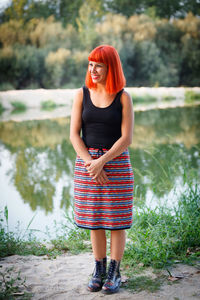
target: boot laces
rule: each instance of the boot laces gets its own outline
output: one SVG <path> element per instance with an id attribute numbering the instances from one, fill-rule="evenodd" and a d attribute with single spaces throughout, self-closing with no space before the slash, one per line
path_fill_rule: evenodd
<path id="1" fill-rule="evenodd" d="M 101 265 L 101 261 L 97 261 L 95 262 L 96 266 L 95 264 L 95 269 L 94 276 L 92 277 L 99 278 L 101 275 L 101 268 L 102 270 Z"/>
<path id="2" fill-rule="evenodd" d="M 116 261 L 111 261 L 110 264 L 109 268 L 108 273 L 107 279 L 112 280 L 114 276 L 114 274 L 116 267 Z"/>

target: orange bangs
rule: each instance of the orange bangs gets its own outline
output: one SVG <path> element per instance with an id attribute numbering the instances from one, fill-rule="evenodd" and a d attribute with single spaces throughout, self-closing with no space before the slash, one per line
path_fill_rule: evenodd
<path id="1" fill-rule="evenodd" d="M 117 51 L 114 47 L 107 45 L 100 45 L 91 52 L 88 57 L 88 61 L 100 62 L 105 64 L 108 68 L 108 70 L 106 82 L 106 89 L 107 93 L 112 94 L 119 92 L 125 86 L 126 82 L 121 63 L 119 55 Z M 85 83 L 88 88 L 96 88 L 97 85 L 93 82 L 89 71 L 87 70 L 86 78 L 85 79 Z"/>

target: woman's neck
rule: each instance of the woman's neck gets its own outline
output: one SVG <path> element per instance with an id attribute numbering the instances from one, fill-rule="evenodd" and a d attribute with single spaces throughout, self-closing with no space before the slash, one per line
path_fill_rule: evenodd
<path id="1" fill-rule="evenodd" d="M 96 92 L 101 93 L 106 93 L 106 85 L 104 84 L 97 84 L 97 86 L 95 90 Z"/>

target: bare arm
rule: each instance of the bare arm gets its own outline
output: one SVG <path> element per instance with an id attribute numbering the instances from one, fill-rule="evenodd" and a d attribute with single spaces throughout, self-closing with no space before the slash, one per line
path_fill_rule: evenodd
<path id="1" fill-rule="evenodd" d="M 70 140 L 78 156 L 86 162 L 87 161 L 92 159 L 81 137 L 80 138 L 80 134 L 82 123 L 82 111 L 83 95 L 83 91 L 81 87 L 77 92 L 74 98 L 71 115 L 70 132 Z"/>
<path id="2" fill-rule="evenodd" d="M 120 155 L 132 142 L 133 131 L 134 119 L 134 115 L 131 97 L 130 96 L 127 92 L 123 92 L 122 97 L 121 95 L 122 111 L 122 119 L 121 132 L 121 136 L 113 145 L 107 152 L 97 159 L 89 162 L 86 165 L 88 171 L 92 174 L 93 178 L 97 177 L 100 171 L 107 162 Z"/>

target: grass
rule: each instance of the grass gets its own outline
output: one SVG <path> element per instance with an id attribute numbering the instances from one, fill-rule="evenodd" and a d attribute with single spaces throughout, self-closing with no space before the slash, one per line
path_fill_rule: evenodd
<path id="1" fill-rule="evenodd" d="M 143 290 L 145 290 L 152 293 L 158 291 L 166 278 L 165 276 L 161 276 L 157 278 L 153 279 L 148 276 L 134 276 L 136 277 L 128 278 L 130 279 L 126 282 L 122 284 L 122 288 L 123 287 L 129 290 L 134 290 L 135 292 L 139 292 Z"/>
<path id="2" fill-rule="evenodd" d="M 5 109 L 0 101 L 0 116 L 2 114 Z"/>
<path id="3" fill-rule="evenodd" d="M 25 104 L 23 102 L 19 101 L 15 101 L 11 102 L 11 103 L 13 107 L 13 112 L 22 112 L 26 110 L 27 108 Z"/>
<path id="4" fill-rule="evenodd" d="M 158 207 L 154 210 L 144 207 L 140 211 L 136 209 L 133 219 L 133 223 L 132 227 L 128 232 L 129 244 L 128 242 L 123 261 L 125 265 L 136 267 L 140 264 L 145 267 L 150 266 L 157 268 L 164 268 L 169 265 L 174 263 L 177 259 L 183 262 L 190 262 L 194 259 L 197 259 L 200 255 L 198 248 L 200 245 L 200 187 L 196 184 L 195 186 L 191 186 L 182 194 L 177 206 L 173 211 L 168 208 Z"/>
<path id="5" fill-rule="evenodd" d="M 25 230 L 20 229 L 18 225 L 16 230 L 17 234 L 9 230 L 8 223 L 8 210 L 7 205 L 1 213 L 0 224 L 0 257 L 4 257 L 16 254 L 21 255 L 38 255 L 36 256 L 46 255 L 50 258 L 54 258 L 64 252 L 68 251 L 73 254 L 77 254 L 81 252 L 88 251 L 92 248 L 85 242 L 89 240 L 90 236 L 89 234 L 89 230 L 82 230 L 78 228 L 74 227 L 69 229 L 64 225 L 61 226 L 63 227 L 56 230 L 60 232 L 64 231 L 62 235 L 57 234 L 55 238 L 50 240 L 50 242 L 45 241 L 40 243 L 35 236 L 34 231 L 29 228 L 34 218 L 32 218 Z M 70 218 L 67 215 L 66 218 Z M 47 234 L 49 239 L 48 232 Z"/>
<path id="6" fill-rule="evenodd" d="M 41 103 L 41 109 L 44 110 L 50 110 L 48 111 L 55 109 L 55 108 L 61 106 L 65 106 L 62 104 L 57 104 L 52 100 L 47 100 L 42 102 Z"/>
<path id="7" fill-rule="evenodd" d="M 197 93 L 193 91 L 186 91 L 185 94 L 185 102 L 188 103 L 192 103 L 196 101 L 200 101 L 200 93 Z"/>
<path id="8" fill-rule="evenodd" d="M 198 184 L 190 185 L 180 197 L 178 204 L 173 210 L 165 207 L 159 207 L 152 209 L 146 207 L 135 209 L 132 228 L 127 231 L 128 236 L 127 243 L 122 263 L 122 267 L 125 273 L 128 278 L 127 282 L 123 283 L 123 287 L 132 290 L 137 291 L 146 290 L 150 292 L 156 292 L 167 278 L 161 274 L 160 269 L 166 269 L 175 263 L 180 262 L 192 264 L 200 259 L 200 188 Z M 71 223 L 70 228 L 65 225 L 62 226 L 63 234 L 58 230 L 61 234 L 50 240 L 50 248 L 45 242 L 39 243 L 30 230 L 30 226 L 34 216 L 23 233 L 17 235 L 9 231 L 8 224 L 8 209 L 5 207 L 0 220 L 0 256 L 3 257 L 14 254 L 25 255 L 33 254 L 34 255 L 46 255 L 51 259 L 67 251 L 76 254 L 85 251 L 91 251 L 90 236 L 90 231 L 80 229 L 72 225 L 74 219 L 66 214 L 67 224 Z M 143 276 L 137 275 L 150 265 L 159 274 L 155 280 L 150 276 Z M 28 240 L 24 238 L 28 235 Z"/>
<path id="9" fill-rule="evenodd" d="M 15 298 L 26 300 L 31 299 L 32 295 L 31 293 L 27 292 L 26 291 L 26 279 L 22 279 L 21 276 L 20 272 L 14 275 L 13 272 L 14 271 L 12 267 L 10 268 L 5 268 L 7 269 L 3 272 L 0 272 L 0 299 L 17 299 Z"/>
<path id="10" fill-rule="evenodd" d="M 131 96 L 132 98 L 133 104 L 143 104 L 155 102 L 157 101 L 157 98 L 148 94 L 139 96 L 140 95 L 136 95 L 132 94 Z"/>
<path id="11" fill-rule="evenodd" d="M 55 102 L 51 100 L 46 100 L 48 101 L 43 101 L 41 104 L 41 108 L 44 110 L 52 110 L 56 108 L 57 106 Z"/>
<path id="12" fill-rule="evenodd" d="M 162 101 L 172 101 L 176 99 L 176 97 L 175 96 L 167 95 L 166 97 L 166 95 L 162 97 Z"/>

